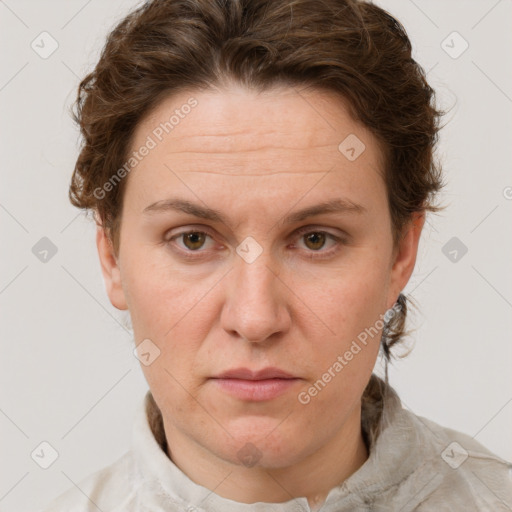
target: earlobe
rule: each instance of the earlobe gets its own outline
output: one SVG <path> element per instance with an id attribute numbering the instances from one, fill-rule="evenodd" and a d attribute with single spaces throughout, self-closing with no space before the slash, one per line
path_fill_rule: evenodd
<path id="1" fill-rule="evenodd" d="M 396 301 L 398 296 L 407 284 L 411 276 L 415 266 L 417 255 L 420 237 L 425 221 L 425 212 L 414 212 L 411 216 L 409 223 L 405 226 L 403 235 L 396 250 L 391 273 L 391 278 L 390 289 L 391 295 L 390 299 L 391 307 Z"/>
<path id="2" fill-rule="evenodd" d="M 125 297 L 124 291 L 122 287 L 121 275 L 118 260 L 114 252 L 112 244 L 103 227 L 98 224 L 97 226 L 96 241 L 101 269 L 106 288 L 107 294 L 113 306 L 120 310 L 127 310 L 128 308 Z"/>

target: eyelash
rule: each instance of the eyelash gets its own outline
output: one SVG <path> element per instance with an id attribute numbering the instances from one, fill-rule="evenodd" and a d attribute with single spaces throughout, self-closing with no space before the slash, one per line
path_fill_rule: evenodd
<path id="1" fill-rule="evenodd" d="M 344 238 L 320 229 L 312 229 L 309 225 L 296 231 L 295 237 L 300 238 L 307 234 L 322 234 L 334 241 L 337 244 L 333 248 L 327 251 L 315 251 L 311 250 L 309 251 L 311 259 L 319 260 L 328 258 L 334 256 L 346 242 Z M 165 240 L 166 245 L 170 246 L 173 241 L 185 235 L 193 233 L 204 234 L 213 239 L 213 235 L 209 231 L 202 229 L 182 231 Z M 180 249 L 177 250 L 180 252 L 180 256 L 190 260 L 196 260 L 202 257 L 202 253 L 206 251 L 199 250 L 195 251 Z"/>

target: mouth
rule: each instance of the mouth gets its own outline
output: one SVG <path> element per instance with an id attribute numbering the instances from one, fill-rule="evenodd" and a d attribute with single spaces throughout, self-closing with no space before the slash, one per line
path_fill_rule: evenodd
<path id="1" fill-rule="evenodd" d="M 301 379 L 290 374 L 278 368 L 269 367 L 258 371 L 253 371 L 246 368 L 239 368 L 226 371 L 212 378 L 213 382 L 224 392 L 241 400 L 246 401 L 260 402 L 274 399 L 283 394 L 292 387 L 298 383 Z"/>

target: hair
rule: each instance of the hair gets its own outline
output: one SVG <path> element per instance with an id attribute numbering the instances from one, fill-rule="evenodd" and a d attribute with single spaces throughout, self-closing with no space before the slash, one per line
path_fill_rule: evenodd
<path id="1" fill-rule="evenodd" d="M 434 91 L 428 84 L 423 69 L 412 57 L 412 46 L 403 26 L 385 10 L 369 2 L 351 0 L 152 0 L 138 7 L 121 20 L 108 36 L 97 65 L 79 84 L 73 117 L 80 127 L 83 140 L 70 185 L 69 194 L 72 205 L 94 212 L 97 220 L 104 228 L 117 255 L 123 195 L 127 180 L 123 179 L 106 194 L 95 193 L 126 163 L 133 135 L 138 123 L 165 98 L 180 91 L 208 90 L 230 82 L 261 91 L 277 86 L 305 86 L 336 93 L 345 101 L 353 118 L 368 127 L 383 147 L 384 157 L 383 175 L 386 186 L 395 247 L 413 214 L 442 209 L 434 204 L 434 197 L 443 186 L 441 169 L 434 157 L 442 111 L 436 108 Z M 398 299 L 399 311 L 386 323 L 382 337 L 382 348 L 387 362 L 390 358 L 390 349 L 403 337 L 407 310 L 406 297 L 401 293 Z"/>

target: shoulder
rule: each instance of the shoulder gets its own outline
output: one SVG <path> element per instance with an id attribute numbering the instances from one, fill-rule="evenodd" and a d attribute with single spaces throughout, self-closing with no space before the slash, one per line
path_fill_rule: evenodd
<path id="1" fill-rule="evenodd" d="M 403 484 L 404 489 L 409 497 L 414 496 L 417 503 L 417 511 L 436 511 L 469 509 L 477 511 L 496 510 L 507 510 L 503 507 L 512 505 L 512 464 L 496 455 L 470 436 L 461 432 L 442 426 L 431 420 L 414 414 L 404 409 L 403 414 L 408 418 L 410 427 L 414 432 L 417 442 L 416 452 L 421 456 L 421 461 Z"/>
<path id="2" fill-rule="evenodd" d="M 89 512 L 127 510 L 122 506 L 128 503 L 136 492 L 138 481 L 134 468 L 132 452 L 129 451 L 113 463 L 93 473 L 77 483 L 55 499 L 45 508 L 40 512 Z"/>
<path id="3" fill-rule="evenodd" d="M 362 428 L 369 441 L 369 458 L 361 468 L 344 483 L 344 493 L 356 496 L 366 504 L 371 503 L 383 510 L 395 510 L 423 512 L 434 512 L 466 510 L 481 512 L 491 510 L 512 510 L 512 464 L 493 453 L 469 435 L 446 427 L 405 409 L 396 391 L 386 382 L 373 375 L 365 393 L 362 408 Z"/>

